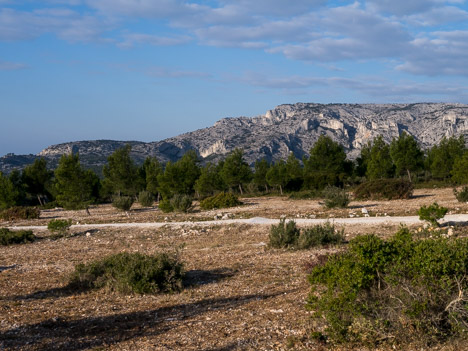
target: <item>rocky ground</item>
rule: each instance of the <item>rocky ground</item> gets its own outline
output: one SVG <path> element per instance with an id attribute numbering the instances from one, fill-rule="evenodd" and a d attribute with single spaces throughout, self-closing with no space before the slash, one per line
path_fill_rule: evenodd
<path id="1" fill-rule="evenodd" d="M 301 251 L 274 250 L 267 248 L 269 225 L 229 225 L 187 226 L 181 225 L 158 228 L 104 228 L 72 229 L 71 235 L 56 239 L 46 231 L 35 232 L 40 239 L 30 244 L 0 247 L 0 349 L 11 350 L 291 350 L 318 350 L 337 349 L 332 346 L 315 342 L 308 337 L 314 328 L 310 312 L 305 307 L 308 291 L 307 274 L 320 256 L 338 251 L 340 246 Z M 169 216 L 156 209 L 133 209 L 127 214 L 118 212 L 109 206 L 101 206 L 91 209 L 91 217 L 83 211 L 70 212 L 59 209 L 43 211 L 39 220 L 16 223 L 0 223 L 0 226 L 44 224 L 52 218 L 72 218 L 75 223 L 178 221 L 193 219 L 211 219 L 216 215 L 230 213 L 234 218 L 259 216 L 273 218 L 285 215 L 290 218 L 354 216 L 363 216 L 362 209 L 367 209 L 370 215 L 414 214 L 421 205 L 437 201 L 454 212 L 467 213 L 468 204 L 458 204 L 450 188 L 449 189 L 417 190 L 412 200 L 380 202 L 352 202 L 349 209 L 341 210 L 324 210 L 318 201 L 290 200 L 283 198 L 256 198 L 244 199 L 245 205 L 226 211 L 196 212 Z M 65 289 L 68 279 L 76 264 L 89 262 L 107 255 L 123 251 L 149 253 L 178 250 L 187 272 L 185 287 L 180 293 L 157 295 L 123 295 L 102 290 L 84 292 Z M 396 232 L 399 224 L 384 225 L 346 225 L 344 229 L 348 239 L 358 234 L 373 232 L 385 236 Z M 463 345 L 452 344 L 439 347 L 435 349 L 463 350 Z M 466 227 L 455 227 L 455 235 L 466 235 Z"/>

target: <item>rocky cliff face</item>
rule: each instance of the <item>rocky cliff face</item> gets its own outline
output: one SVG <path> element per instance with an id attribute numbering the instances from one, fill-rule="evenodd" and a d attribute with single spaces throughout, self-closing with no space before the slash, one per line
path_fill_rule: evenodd
<path id="1" fill-rule="evenodd" d="M 72 142 L 49 147 L 37 155 L 48 159 L 54 166 L 62 154 L 72 152 L 79 152 L 83 164 L 91 168 L 98 168 L 105 164 L 107 157 L 118 148 L 128 143 L 132 144 L 132 155 L 139 164 L 148 156 L 156 156 L 162 162 L 178 160 L 188 149 L 194 149 L 206 161 L 217 161 L 236 148 L 243 148 L 246 159 L 250 164 L 263 157 L 270 161 L 286 158 L 291 151 L 299 158 L 307 154 L 320 135 L 326 134 L 344 146 L 350 158 L 357 157 L 362 146 L 377 136 L 382 135 L 387 143 L 404 131 L 412 134 L 424 149 L 428 148 L 437 143 L 444 137 L 463 135 L 467 138 L 468 130 L 468 105 L 440 103 L 396 104 L 330 104 L 298 103 L 294 104 L 281 105 L 263 115 L 251 118 L 243 117 L 221 119 L 211 127 L 184 134 L 158 142 L 145 143 L 134 141 L 130 142 L 104 140 Z M 8 172 L 15 167 L 21 167 L 19 156 L 0 157 L 0 170 Z M 31 157 L 20 156 L 24 162 L 31 162 Z"/>

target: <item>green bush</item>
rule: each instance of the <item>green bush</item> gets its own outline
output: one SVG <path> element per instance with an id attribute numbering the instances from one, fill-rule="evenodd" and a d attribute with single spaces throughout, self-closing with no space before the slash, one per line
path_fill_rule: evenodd
<path id="1" fill-rule="evenodd" d="M 4 210 L 0 212 L 0 218 L 7 221 L 23 219 L 38 219 L 40 215 L 40 211 L 38 208 L 34 207 L 24 207 L 19 206 L 15 207 L 12 207 L 8 209 Z"/>
<path id="2" fill-rule="evenodd" d="M 170 201 L 172 206 L 175 211 L 188 213 L 187 212 L 192 208 L 192 202 L 193 200 L 191 196 L 187 195 L 180 194 L 176 194 Z"/>
<path id="3" fill-rule="evenodd" d="M 138 196 L 138 201 L 142 207 L 150 207 L 152 206 L 154 202 L 154 198 L 152 194 L 150 192 L 146 191 L 141 191 Z"/>
<path id="4" fill-rule="evenodd" d="M 160 201 L 158 206 L 162 211 L 166 213 L 173 212 L 174 210 L 173 206 L 172 205 L 170 200 L 164 199 Z"/>
<path id="5" fill-rule="evenodd" d="M 315 312 L 314 317 L 318 323 L 325 322 L 322 328 L 318 327 L 317 332 L 324 332 L 332 342 L 366 344 L 375 347 L 380 343 L 389 343 L 407 345 L 411 343 L 421 343 L 423 347 L 435 342 L 465 334 L 468 330 L 468 299 L 463 295 L 468 288 L 468 280 L 466 274 L 468 267 L 468 238 L 444 238 L 415 240 L 407 228 L 403 228 L 386 242 L 375 235 L 360 236 L 352 240 L 347 251 L 330 256 L 325 263 L 314 267 L 309 277 L 311 288 L 308 300 L 308 307 Z"/>
<path id="6" fill-rule="evenodd" d="M 313 247 L 334 244 L 340 244 L 345 241 L 344 230 L 338 230 L 331 224 L 328 222 L 323 225 L 316 225 L 312 227 L 308 228 L 302 230 L 298 238 L 297 245 L 297 249 L 307 249 Z"/>
<path id="7" fill-rule="evenodd" d="M 269 240 L 269 246 L 273 248 L 291 248 L 295 247 L 300 234 L 300 230 L 296 227 L 296 223 L 291 220 L 286 223 L 285 219 L 281 219 L 279 225 L 272 225 L 270 229 Z"/>
<path id="8" fill-rule="evenodd" d="M 74 288 L 91 289 L 97 289 L 104 288 L 122 293 L 154 294 L 158 293 L 179 291 L 182 287 L 183 271 L 183 265 L 179 261 L 177 256 L 164 253 L 153 255 L 145 255 L 138 253 L 129 253 L 123 252 L 86 264 L 81 264 L 77 265 L 70 278 L 69 286 Z"/>
<path id="9" fill-rule="evenodd" d="M 460 202 L 468 202 L 468 186 L 464 186 L 459 192 L 456 188 L 453 189 L 456 199 Z"/>
<path id="10" fill-rule="evenodd" d="M 448 210 L 447 208 L 439 206 L 437 203 L 434 203 L 430 205 L 426 207 L 427 206 L 422 206 L 418 211 L 419 218 L 420 220 L 424 220 L 429 222 L 434 226 L 439 226 L 438 220 L 444 217 Z"/>
<path id="11" fill-rule="evenodd" d="M 241 205 L 242 203 L 234 194 L 222 192 L 214 196 L 209 197 L 205 199 L 200 202 L 200 207 L 205 210 L 233 207 Z"/>
<path id="12" fill-rule="evenodd" d="M 412 183 L 406 180 L 400 179 L 381 179 L 377 180 L 373 180 L 365 182 L 361 184 L 355 189 L 354 194 L 355 199 L 385 199 L 389 200 L 396 199 L 408 199 L 412 196 L 413 192 L 413 187 Z"/>
<path id="13" fill-rule="evenodd" d="M 310 199 L 315 199 L 320 197 L 322 193 L 320 191 L 316 190 L 300 190 L 302 191 L 293 192 L 289 194 L 288 198 L 291 199 L 295 200 Z"/>
<path id="14" fill-rule="evenodd" d="M 0 245 L 5 245 L 3 246 L 14 244 L 33 242 L 36 238 L 32 231 L 28 230 L 12 231 L 7 228 L 0 228 Z"/>
<path id="15" fill-rule="evenodd" d="M 344 189 L 332 186 L 328 186 L 323 190 L 322 195 L 325 201 L 325 206 L 328 208 L 344 208 L 348 205 L 350 201 L 349 196 Z"/>
<path id="16" fill-rule="evenodd" d="M 72 220 L 70 219 L 66 220 L 62 219 L 53 219 L 48 223 L 47 227 L 49 231 L 56 235 L 54 238 L 55 239 L 66 235 L 72 224 Z"/>
<path id="17" fill-rule="evenodd" d="M 273 248 L 306 249 L 317 246 L 333 244 L 338 244 L 344 242 L 344 230 L 337 231 L 334 226 L 327 222 L 323 225 L 318 225 L 300 230 L 297 226 L 295 222 L 291 220 L 286 223 L 285 219 L 282 219 L 278 225 L 272 225 L 270 229 L 269 240 L 269 246 Z"/>
<path id="18" fill-rule="evenodd" d="M 117 196 L 113 198 L 112 206 L 120 210 L 125 211 L 129 211 L 134 201 L 133 197 L 129 196 Z"/>

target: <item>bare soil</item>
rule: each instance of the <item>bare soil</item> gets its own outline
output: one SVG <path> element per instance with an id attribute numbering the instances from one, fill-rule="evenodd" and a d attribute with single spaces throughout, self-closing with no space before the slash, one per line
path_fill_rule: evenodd
<path id="1" fill-rule="evenodd" d="M 310 312 L 305 307 L 308 291 L 307 274 L 320 256 L 336 252 L 343 248 L 333 247 L 302 251 L 273 250 L 267 248 L 269 225 L 218 225 L 201 227 L 193 226 L 164 227 L 159 229 L 107 228 L 72 231 L 72 235 L 53 240 L 47 231 L 36 232 L 39 238 L 35 243 L 0 247 L 0 349 L 11 350 L 297 350 L 336 350 L 334 346 L 318 343 L 308 337 L 314 328 Z M 261 216 L 276 219 L 283 215 L 297 218 L 324 217 L 348 217 L 351 213 L 362 216 L 361 208 L 366 208 L 371 215 L 415 215 L 419 206 L 436 201 L 456 213 L 467 213 L 468 205 L 457 203 L 450 188 L 429 190 L 417 190 L 413 199 L 401 201 L 385 201 L 351 202 L 350 208 L 342 210 L 325 210 L 318 201 L 296 200 L 275 197 L 243 199 L 245 205 L 230 210 L 202 212 L 196 209 L 194 213 L 165 215 L 156 209 L 133 209 L 126 215 L 106 205 L 92 208 L 90 217 L 83 211 L 66 211 L 59 209 L 43 211 L 39 220 L 3 223 L 0 226 L 45 224 L 52 218 L 72 218 L 75 223 L 99 223 L 200 220 L 211 219 L 218 213 L 231 213 L 234 218 Z M 68 278 L 76 264 L 89 262 L 121 251 L 149 253 L 178 250 L 187 272 L 186 286 L 180 293 L 156 295 L 123 295 L 105 290 L 87 291 L 74 291 L 66 288 Z M 348 237 L 371 232 L 386 236 L 398 229 L 396 224 L 383 226 L 354 225 L 343 228 Z M 433 349 L 463 350 L 463 344 L 441 345 Z M 467 228 L 454 228 L 457 235 L 465 235 Z"/>

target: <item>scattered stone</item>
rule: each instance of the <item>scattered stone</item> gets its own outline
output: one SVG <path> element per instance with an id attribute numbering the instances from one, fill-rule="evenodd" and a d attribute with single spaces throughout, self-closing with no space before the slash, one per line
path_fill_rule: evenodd
<path id="1" fill-rule="evenodd" d="M 368 214 L 368 210 L 366 208 L 362 208 L 361 210 L 362 214 L 366 214 L 364 215 Z"/>

